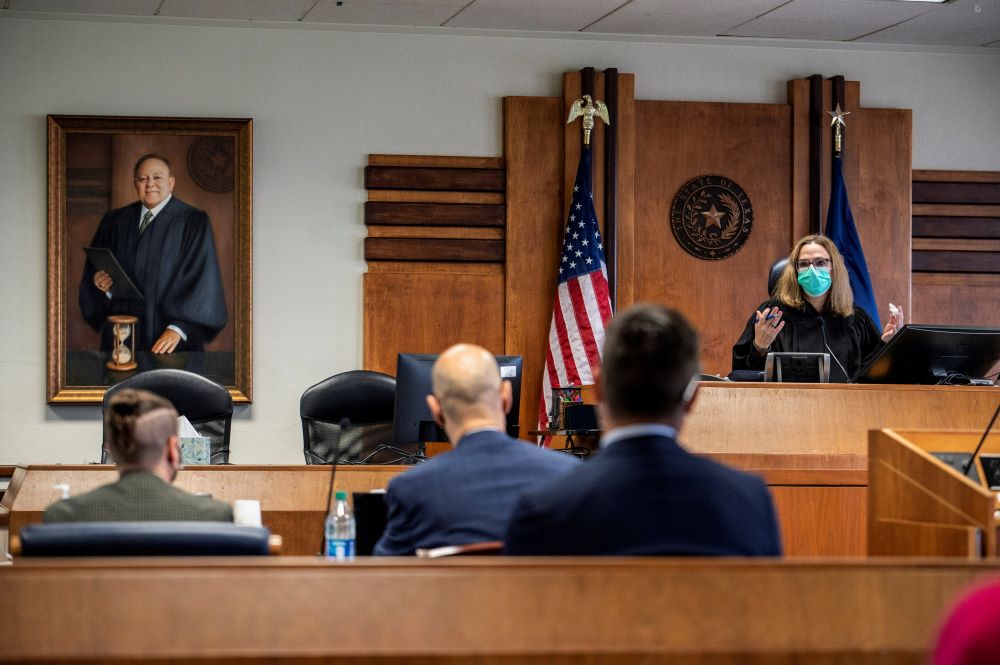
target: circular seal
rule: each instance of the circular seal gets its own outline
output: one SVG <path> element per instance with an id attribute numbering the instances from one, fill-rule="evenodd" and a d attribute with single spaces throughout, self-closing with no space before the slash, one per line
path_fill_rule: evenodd
<path id="1" fill-rule="evenodd" d="M 221 193 L 232 191 L 234 187 L 234 170 L 235 166 L 234 151 L 234 141 L 233 137 L 213 136 L 203 136 L 194 139 L 188 151 L 187 159 L 189 172 L 196 184 L 207 191 Z"/>
<path id="2" fill-rule="evenodd" d="M 753 214 L 750 199 L 738 184 L 726 177 L 715 175 L 703 175 L 690 180 L 679 190 L 672 203 L 670 215 L 671 229 L 677 241 L 684 250 L 697 258 L 705 260 L 717 260 L 727 258 L 740 250 L 748 239 L 752 228 Z"/>

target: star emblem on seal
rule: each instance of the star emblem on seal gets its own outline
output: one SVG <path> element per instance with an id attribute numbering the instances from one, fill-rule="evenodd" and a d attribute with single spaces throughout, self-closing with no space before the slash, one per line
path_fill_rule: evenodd
<path id="1" fill-rule="evenodd" d="M 746 192 L 733 179 L 717 175 L 703 175 L 689 180 L 678 192 L 673 200 L 670 212 L 670 226 L 679 245 L 691 255 L 704 260 L 719 260 L 731 256 L 740 250 L 749 238 L 753 221 L 752 205 Z"/>

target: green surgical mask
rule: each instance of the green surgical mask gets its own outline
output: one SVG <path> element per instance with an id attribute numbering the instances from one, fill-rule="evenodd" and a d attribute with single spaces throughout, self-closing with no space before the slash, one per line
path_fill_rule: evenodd
<path id="1" fill-rule="evenodd" d="M 814 266 L 810 266 L 807 270 L 799 271 L 797 277 L 798 283 L 806 294 L 811 297 L 817 297 L 823 295 L 830 289 L 832 280 L 829 270 L 817 270 Z"/>

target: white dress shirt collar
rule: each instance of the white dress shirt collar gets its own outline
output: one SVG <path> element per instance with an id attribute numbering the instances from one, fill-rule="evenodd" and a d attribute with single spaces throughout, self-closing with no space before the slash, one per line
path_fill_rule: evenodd
<path id="1" fill-rule="evenodd" d="M 147 211 L 151 211 L 153 215 L 154 220 L 172 198 L 172 194 L 168 194 L 168 196 L 158 205 L 151 209 L 146 208 L 143 204 L 141 207 L 139 220 L 140 226 L 142 220 L 145 216 Z"/>
<path id="2" fill-rule="evenodd" d="M 607 432 L 600 440 L 600 447 L 604 448 L 620 440 L 632 438 L 658 436 L 676 439 L 677 435 L 677 429 L 668 425 L 656 423 L 642 423 L 615 428 Z"/>

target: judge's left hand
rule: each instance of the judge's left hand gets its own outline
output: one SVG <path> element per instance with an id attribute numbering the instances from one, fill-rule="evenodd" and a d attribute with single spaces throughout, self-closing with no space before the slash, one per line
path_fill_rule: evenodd
<path id="1" fill-rule="evenodd" d="M 904 315 L 901 307 L 897 307 L 895 313 L 890 313 L 890 317 L 883 330 L 881 338 L 883 342 L 887 342 L 904 326 Z"/>
<path id="2" fill-rule="evenodd" d="M 175 350 L 181 339 L 180 334 L 169 328 L 164 330 L 151 349 L 153 353 L 160 354 L 164 354 L 171 353 Z"/>

